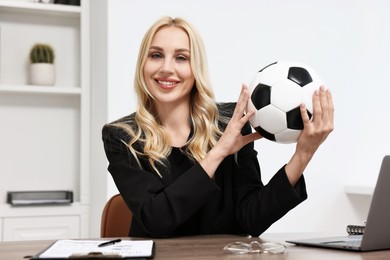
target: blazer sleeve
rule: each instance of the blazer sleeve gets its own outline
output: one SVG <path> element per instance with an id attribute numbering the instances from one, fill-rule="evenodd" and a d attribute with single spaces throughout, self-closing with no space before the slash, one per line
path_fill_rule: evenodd
<path id="1" fill-rule="evenodd" d="M 122 134 L 118 134 L 118 128 L 107 125 L 103 127 L 102 136 L 105 152 L 109 163 L 108 170 L 112 176 L 117 187 L 134 216 L 146 232 L 152 236 L 159 237 L 167 237 L 174 233 L 175 229 L 184 222 L 205 204 L 210 196 L 219 191 L 218 187 L 209 177 L 200 165 L 196 163 L 187 171 L 182 174 L 176 181 L 167 186 L 162 181 L 158 174 L 140 169 L 137 162 L 121 139 Z"/>
<path id="2" fill-rule="evenodd" d="M 234 195 L 236 202 L 236 216 L 244 231 L 253 236 L 259 236 L 275 222 L 283 216 L 290 210 L 299 204 L 307 198 L 304 176 L 302 175 L 298 182 L 294 187 L 289 183 L 284 166 L 276 173 L 266 185 L 262 185 L 260 167 L 257 158 L 257 153 L 254 149 L 254 143 L 250 143 L 244 147 L 238 152 L 237 159 L 237 166 L 233 173 L 234 183 Z M 243 130 L 243 134 L 247 134 L 251 132 L 251 128 L 248 123 Z"/>

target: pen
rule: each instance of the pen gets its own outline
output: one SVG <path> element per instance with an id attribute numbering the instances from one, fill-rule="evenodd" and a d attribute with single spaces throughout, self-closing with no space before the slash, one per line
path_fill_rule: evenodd
<path id="1" fill-rule="evenodd" d="M 114 239 L 116 240 L 112 240 L 105 242 L 104 242 L 98 245 L 98 247 L 103 247 L 111 245 L 117 243 L 121 242 L 121 239 Z"/>

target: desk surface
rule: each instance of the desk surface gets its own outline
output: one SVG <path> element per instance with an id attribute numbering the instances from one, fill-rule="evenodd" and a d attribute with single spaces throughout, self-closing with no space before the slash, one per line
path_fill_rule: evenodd
<path id="1" fill-rule="evenodd" d="M 155 259 L 189 259 L 203 260 L 222 259 L 267 259 L 278 260 L 282 259 L 299 260 L 310 260 L 314 259 L 319 260 L 339 259 L 356 260 L 365 260 L 390 259 L 390 250 L 361 253 L 327 249 L 321 249 L 306 247 L 296 246 L 286 243 L 287 247 L 285 254 L 273 255 L 266 254 L 254 255 L 245 255 L 237 256 L 223 252 L 223 248 L 226 244 L 237 241 L 248 242 L 252 240 L 257 240 L 265 242 L 282 242 L 287 239 L 308 237 L 308 233 L 304 236 L 296 234 L 265 234 L 258 238 L 251 238 L 228 235 L 219 235 L 184 237 L 168 239 L 154 239 L 156 243 L 156 248 Z M 20 260 L 29 255 L 34 255 L 49 246 L 54 241 L 20 241 L 16 242 L 0 242 L 0 259 L 15 260 Z"/>

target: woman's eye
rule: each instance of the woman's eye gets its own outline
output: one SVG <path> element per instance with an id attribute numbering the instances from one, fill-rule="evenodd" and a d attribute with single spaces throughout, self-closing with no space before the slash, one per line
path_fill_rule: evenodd
<path id="1" fill-rule="evenodd" d="M 162 58 L 162 55 L 159 53 L 154 53 L 150 54 L 150 57 L 154 59 L 158 59 Z"/>
<path id="2" fill-rule="evenodd" d="M 180 55 L 176 57 L 176 60 L 181 61 L 187 61 L 188 59 L 186 56 Z"/>

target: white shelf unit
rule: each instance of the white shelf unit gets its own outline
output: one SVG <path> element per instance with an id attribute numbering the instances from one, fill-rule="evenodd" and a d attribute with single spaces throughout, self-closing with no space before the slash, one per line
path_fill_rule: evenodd
<path id="1" fill-rule="evenodd" d="M 346 187 L 345 185 L 345 190 L 346 194 L 353 195 L 359 195 L 372 196 L 374 191 L 374 187 L 372 186 L 366 186 L 360 185 L 362 186 L 354 185 L 347 185 Z"/>
<path id="2" fill-rule="evenodd" d="M 26 85 L 12 85 L 6 84 L 8 85 L 0 85 L 0 93 L 11 93 L 18 94 L 16 93 L 25 94 L 37 94 L 42 95 L 46 94 L 57 95 L 67 95 L 80 96 L 81 94 L 81 89 L 79 88 L 72 88 L 58 87 L 36 86 L 30 87 L 32 86 Z"/>
<path id="3" fill-rule="evenodd" d="M 90 47 L 89 0 L 81 0 L 81 6 L 33 3 L 26 0 L 11 1 L 0 0 L 0 177 L 0 241 L 88 237 L 89 231 L 89 206 L 90 88 Z M 32 45 L 39 42 L 52 45 L 55 55 L 56 82 L 54 86 L 34 86 L 29 84 L 29 63 L 28 56 Z M 6 203 L 7 191 L 24 191 L 26 190 L 72 190 L 74 195 L 74 202 L 70 205 L 52 206 L 14 207 Z"/>

